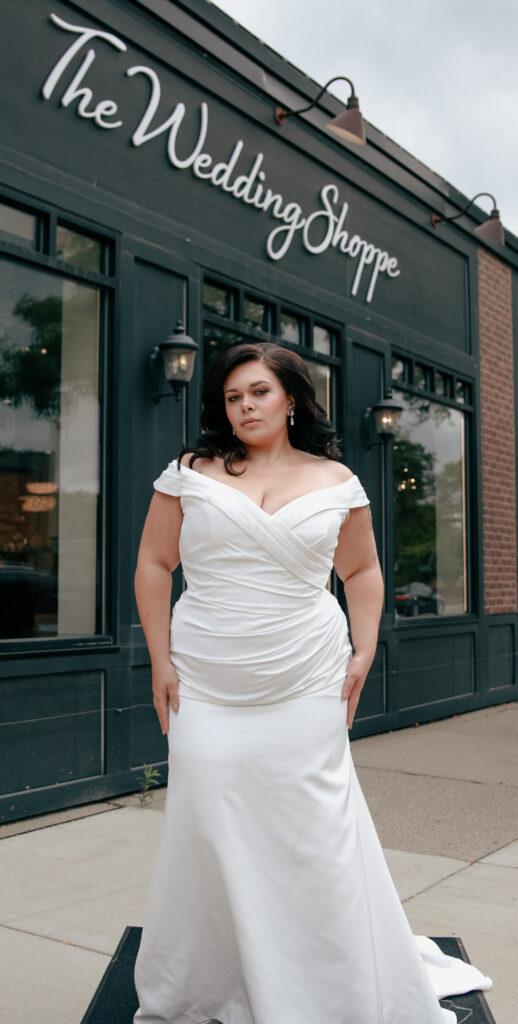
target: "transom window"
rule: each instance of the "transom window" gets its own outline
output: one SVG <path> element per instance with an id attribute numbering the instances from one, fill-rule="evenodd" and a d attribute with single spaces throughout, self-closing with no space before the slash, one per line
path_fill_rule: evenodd
<path id="1" fill-rule="evenodd" d="M 448 400 L 453 403 L 472 406 L 472 384 L 454 374 L 417 360 L 405 355 L 394 355 L 392 359 L 392 379 L 394 387 L 400 386 L 412 392 L 426 392 L 435 397 Z"/>
<path id="2" fill-rule="evenodd" d="M 339 331 L 337 327 L 314 318 L 310 313 L 285 306 L 270 298 L 233 284 L 208 278 L 204 281 L 203 296 L 204 320 L 204 373 L 206 374 L 218 356 L 229 346 L 252 341 L 271 341 L 299 351 L 305 361 L 314 384 L 317 400 L 331 419 L 334 406 L 335 369 L 339 364 Z"/>
<path id="3" fill-rule="evenodd" d="M 98 273 L 102 273 L 103 247 L 102 240 L 78 230 L 58 224 L 57 229 L 56 249 L 58 258 L 73 266 Z"/>
<path id="4" fill-rule="evenodd" d="M 19 207 L 0 202 L 0 238 L 34 250 L 38 249 L 38 217 L 30 213 Z"/>

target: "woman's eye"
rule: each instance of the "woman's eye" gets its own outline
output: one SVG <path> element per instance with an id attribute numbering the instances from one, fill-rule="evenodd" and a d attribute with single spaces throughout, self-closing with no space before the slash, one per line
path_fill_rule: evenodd
<path id="1" fill-rule="evenodd" d="M 229 404 L 230 403 L 236 400 L 238 396 L 229 396 L 227 400 L 228 400 Z"/>
<path id="2" fill-rule="evenodd" d="M 268 393 L 268 389 L 258 389 L 256 392 L 257 395 L 261 395 L 266 394 Z"/>

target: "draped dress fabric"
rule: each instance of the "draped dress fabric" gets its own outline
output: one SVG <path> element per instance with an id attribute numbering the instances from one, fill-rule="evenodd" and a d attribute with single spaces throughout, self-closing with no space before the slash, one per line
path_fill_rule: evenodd
<path id="1" fill-rule="evenodd" d="M 353 508 L 369 504 L 358 477 L 298 497 L 271 515 L 234 487 L 172 462 L 155 483 L 156 490 L 179 497 L 184 514 L 179 549 L 187 587 L 173 609 L 170 655 L 179 675 L 180 710 L 170 714 L 170 773 L 164 829 L 150 893 L 135 975 L 140 1004 L 134 1024 L 206 1024 L 213 1019 L 224 1024 L 444 1024 L 456 1021 L 455 1013 L 441 1008 L 437 997 L 491 983 L 476 972 L 468 980 L 461 970 L 449 986 L 450 957 L 438 965 L 439 949 L 418 948 L 394 887 L 350 757 L 346 703 L 340 696 L 351 652 L 346 618 L 327 587 L 339 530 Z M 434 989 L 434 969 L 443 990 Z"/>

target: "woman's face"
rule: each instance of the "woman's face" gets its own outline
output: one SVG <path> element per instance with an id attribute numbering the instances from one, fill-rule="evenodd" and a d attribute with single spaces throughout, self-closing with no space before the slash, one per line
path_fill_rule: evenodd
<path id="1" fill-rule="evenodd" d="M 237 367 L 229 373 L 224 384 L 224 397 L 226 414 L 237 436 L 246 444 L 259 444 L 287 431 L 288 413 L 294 406 L 294 402 L 286 393 L 274 372 L 268 369 L 263 362 L 253 360 Z"/>

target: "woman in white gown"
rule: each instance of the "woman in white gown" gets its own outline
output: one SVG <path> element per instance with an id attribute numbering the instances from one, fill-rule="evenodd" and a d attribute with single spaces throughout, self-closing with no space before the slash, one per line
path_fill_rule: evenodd
<path id="1" fill-rule="evenodd" d="M 338 461 L 334 433 L 319 407 L 303 359 L 277 346 L 260 344 L 230 348 L 213 367 L 204 390 L 203 434 L 190 453 L 171 463 L 157 481 L 140 548 L 136 579 L 137 603 L 151 656 L 154 700 L 162 729 L 169 734 L 170 772 L 165 825 L 149 899 L 135 975 L 140 1004 L 134 1024 L 300 1024 L 443 1024 L 455 1021 L 455 1013 L 441 1008 L 436 997 L 477 987 L 487 978 L 466 976 L 435 948 L 417 948 L 393 884 L 351 760 L 348 732 L 376 647 L 383 588 L 366 495 L 357 477 Z M 343 612 L 326 586 L 333 563 L 346 588 L 354 655 Z M 187 585 L 169 623 L 171 572 L 181 561 Z"/>

